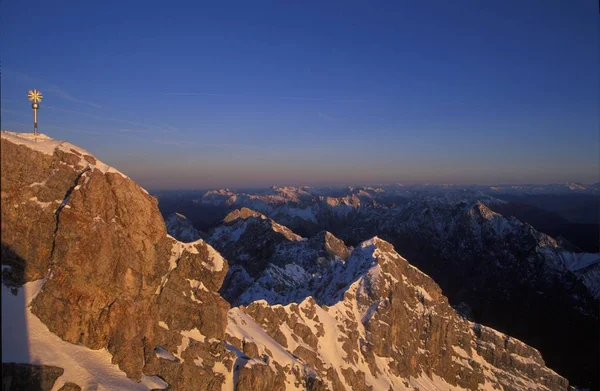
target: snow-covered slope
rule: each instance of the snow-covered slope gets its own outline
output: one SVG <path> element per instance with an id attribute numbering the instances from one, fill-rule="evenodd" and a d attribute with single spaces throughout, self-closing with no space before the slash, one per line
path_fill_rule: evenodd
<path id="1" fill-rule="evenodd" d="M 516 389 L 553 389 L 567 386 L 557 374 L 545 368 L 539 353 L 520 342 L 481 325 L 474 324 L 457 316 L 434 283 L 395 252 L 389 243 L 375 238 L 359 244 L 345 263 L 336 264 L 328 282 L 322 285 L 316 298 L 306 297 L 302 302 L 285 305 L 269 305 L 267 301 L 258 300 L 246 307 L 234 308 L 229 311 L 227 338 L 240 351 L 248 350 L 253 362 L 247 354 L 238 367 L 238 375 L 248 365 L 266 365 L 284 372 L 285 389 L 296 389 L 303 385 L 294 383 L 293 373 L 306 373 L 318 389 L 339 390 L 371 389 L 375 390 L 456 389 L 489 389 L 509 387 Z M 516 362 L 519 369 L 509 368 Z"/>
<path id="2" fill-rule="evenodd" d="M 76 158 L 70 158 L 68 163 L 79 167 L 99 170 L 104 173 L 110 172 L 119 174 L 126 178 L 124 174 L 102 162 L 97 159 L 84 149 L 63 140 L 56 140 L 44 134 L 35 135 L 27 133 L 17 133 L 2 130 L 1 135 L 2 139 L 9 141 L 17 145 L 23 145 L 33 150 L 38 151 L 50 156 L 56 153 L 60 154 L 63 153 L 74 154 Z"/>
<path id="3" fill-rule="evenodd" d="M 179 213 L 173 213 L 165 219 L 166 228 L 169 234 L 174 237 L 181 241 L 186 242 L 192 242 L 202 237 L 201 234 L 185 216 Z"/>
<path id="4" fill-rule="evenodd" d="M 85 390 L 89 389 L 108 390 L 140 390 L 163 389 L 167 387 L 167 383 L 156 376 L 143 376 L 140 383 L 128 378 L 112 361 L 112 356 L 106 349 L 92 350 L 84 346 L 68 343 L 50 331 L 46 325 L 36 316 L 31 313 L 30 305 L 31 301 L 43 286 L 45 280 L 38 280 L 24 284 L 21 288 L 11 290 L 2 285 L 2 362 L 28 363 L 38 365 L 48 365 L 63 368 L 64 372 L 55 383 L 53 390 L 59 390 L 65 383 L 69 382 L 79 385 Z"/>

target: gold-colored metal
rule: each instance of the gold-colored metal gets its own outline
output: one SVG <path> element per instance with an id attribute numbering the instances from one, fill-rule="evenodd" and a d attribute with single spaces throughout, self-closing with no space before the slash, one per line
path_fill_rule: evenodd
<path id="1" fill-rule="evenodd" d="M 41 91 L 36 90 L 38 89 L 33 89 L 28 92 L 28 99 L 33 102 L 32 105 L 33 112 L 34 116 L 34 135 L 38 135 L 37 128 L 37 110 L 39 107 L 39 102 L 41 102 L 43 98 Z"/>
<path id="2" fill-rule="evenodd" d="M 28 96 L 29 100 L 35 103 L 38 103 L 42 101 L 43 97 L 42 92 L 35 89 L 34 90 L 30 90 L 28 93 Z"/>

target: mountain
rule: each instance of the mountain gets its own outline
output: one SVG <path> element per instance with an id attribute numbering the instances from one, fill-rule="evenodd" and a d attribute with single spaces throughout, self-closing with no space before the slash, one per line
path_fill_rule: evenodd
<path id="1" fill-rule="evenodd" d="M 416 266 L 434 278 L 455 307 L 474 321 L 490 325 L 519 338 L 540 349 L 550 363 L 582 386 L 598 388 L 597 370 L 600 360 L 596 346 L 587 343 L 595 337 L 600 327 L 597 310 L 600 282 L 600 254 L 575 252 L 563 241 L 558 241 L 513 217 L 506 217 L 494 210 L 510 210 L 510 203 L 478 190 L 468 189 L 428 189 L 419 192 L 401 187 L 386 189 L 362 188 L 336 189 L 330 197 L 326 188 L 316 191 L 309 189 L 313 195 L 311 200 L 304 199 L 299 202 L 272 202 L 262 196 L 238 195 L 232 207 L 240 207 L 244 199 L 252 200 L 252 206 L 261 200 L 259 205 L 269 218 L 308 238 L 325 229 L 352 246 L 377 235 L 390 242 Z M 564 360 L 565 355 L 574 359 Z"/>
<path id="2" fill-rule="evenodd" d="M 488 389 L 566 389 L 569 381 L 547 367 L 537 350 L 516 339 L 458 315 L 435 282 L 399 255 L 390 243 L 377 237 L 358 243 L 353 249 L 327 231 L 306 239 L 263 214 L 246 208 L 231 214 L 207 238 L 184 244 L 169 235 L 155 199 L 128 177 L 106 165 L 81 148 L 49 137 L 1 132 L 2 320 L 3 384 L 19 390 L 32 381 L 38 389 L 68 389 L 273 390 Z M 232 307 L 219 293 L 230 273 L 229 263 L 241 271 L 254 288 L 248 296 L 237 296 L 247 304 Z M 282 282 L 283 294 L 270 296 L 269 280 Z"/>
<path id="3" fill-rule="evenodd" d="M 167 231 L 173 236 L 184 242 L 192 242 L 202 238 L 203 235 L 193 225 L 191 221 L 187 219 L 187 217 L 180 213 L 173 213 L 165 219 L 165 223 Z"/>
<path id="4" fill-rule="evenodd" d="M 249 344 L 251 353 L 240 355 L 240 382 L 248 364 L 253 364 L 265 354 L 273 358 L 265 361 L 281 367 L 300 362 L 305 366 L 297 370 L 308 372 L 307 388 L 321 390 L 378 390 L 479 388 L 546 389 L 563 389 L 567 384 L 560 376 L 544 367 L 539 352 L 514 339 L 486 327 L 468 321 L 456 314 L 434 282 L 399 256 L 388 242 L 375 238 L 359 245 L 345 262 L 335 264 L 333 272 L 317 298 L 308 297 L 300 302 L 286 305 L 270 305 L 264 300 L 255 301 L 246 307 L 233 308 L 229 312 L 228 336 L 239 351 Z M 283 389 L 284 376 L 273 382 L 273 389 Z"/>
<path id="5" fill-rule="evenodd" d="M 574 182 L 569 182 L 565 183 L 560 183 L 544 185 L 507 185 L 493 186 L 489 187 L 490 191 L 500 194 L 515 195 L 551 194 L 570 194 L 574 193 L 583 194 L 593 194 L 597 195 L 600 194 L 600 183 L 585 184 Z"/>
<path id="6" fill-rule="evenodd" d="M 227 271 L 227 263 L 214 249 L 201 240 L 187 244 L 175 240 L 167 234 L 156 200 L 129 178 L 74 145 L 49 138 L 3 132 L 1 145 L 2 225 L 2 361 L 61 367 L 64 372 L 56 381 L 56 388 L 69 381 L 83 388 L 128 389 L 164 388 L 169 384 L 171 390 L 208 389 L 219 390 L 232 365 L 232 358 L 224 343 L 228 305 L 217 293 Z M 3 377 L 10 374 L 3 366 Z M 205 366 L 195 365 L 202 359 Z"/>
<path id="7" fill-rule="evenodd" d="M 328 277 L 334 265 L 345 262 L 351 250 L 340 240 L 328 232 L 320 232 L 309 239 L 303 238 L 256 211 L 246 208 L 242 208 L 227 215 L 223 221 L 223 225 L 216 227 L 211 233 L 207 240 L 226 256 L 231 266 L 221 291 L 226 299 L 236 305 L 242 304 L 246 305 L 256 300 L 265 300 L 270 304 L 287 304 L 300 301 L 307 297 L 315 294 L 320 281 Z"/>

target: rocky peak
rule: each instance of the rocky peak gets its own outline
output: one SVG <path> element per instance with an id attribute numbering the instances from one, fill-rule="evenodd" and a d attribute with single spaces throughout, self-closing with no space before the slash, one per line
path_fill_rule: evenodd
<path id="1" fill-rule="evenodd" d="M 232 205 L 237 200 L 237 195 L 228 189 L 221 189 L 217 190 L 210 190 L 205 193 L 200 201 L 204 204 L 221 205 L 221 204 L 228 205 Z"/>
<path id="2" fill-rule="evenodd" d="M 153 376 L 176 389 L 204 388 L 211 383 L 218 390 L 225 376 L 196 366 L 192 359 L 173 361 L 158 359 L 154 353 L 157 346 L 180 355 L 195 354 L 205 357 L 208 365 L 225 365 L 230 355 L 220 341 L 224 335 L 228 304 L 216 293 L 227 272 L 227 263 L 216 251 L 202 240 L 186 245 L 168 236 L 155 199 L 129 178 L 101 162 L 81 148 L 44 136 L 38 137 L 2 132 L 1 148 L 3 285 L 12 286 L 17 296 L 24 294 L 23 284 L 37 283 L 41 288 L 22 310 L 31 312 L 54 334 L 66 342 L 92 349 L 105 349 L 123 372 L 135 382 Z M 57 349 L 49 337 L 24 346 L 52 366 L 61 354 L 47 355 Z M 76 363 L 65 375 L 85 370 L 86 360 Z M 217 344 L 207 342 L 208 338 L 216 338 Z M 106 380 L 90 378 L 89 382 L 101 382 Z"/>
<path id="3" fill-rule="evenodd" d="M 258 300 L 247 306 L 230 310 L 227 332 L 230 341 L 243 340 L 254 345 L 258 356 L 262 353 L 283 350 L 292 355 L 273 355 L 287 377 L 295 373 L 304 373 L 304 385 L 309 381 L 318 389 L 338 390 L 441 389 L 460 387 L 469 389 L 496 388 L 529 389 L 533 387 L 548 389 L 565 389 L 568 383 L 557 374 L 546 368 L 538 352 L 519 341 L 481 325 L 472 323 L 457 315 L 434 282 L 398 255 L 390 244 L 377 237 L 357 245 L 346 263 L 338 265 L 315 299 L 307 297 L 298 302 L 285 305 L 269 305 L 268 301 Z M 244 333 L 243 328 L 261 328 L 268 336 Z"/>
<path id="4" fill-rule="evenodd" d="M 233 303 L 247 303 L 260 298 L 267 299 L 272 303 L 289 302 L 308 295 L 311 289 L 304 284 L 313 284 L 323 276 L 324 271 L 328 271 L 331 265 L 337 262 L 341 262 L 349 256 L 349 250 L 342 241 L 326 231 L 308 240 L 304 240 L 287 228 L 269 219 L 258 218 L 248 215 L 247 219 L 237 218 L 214 229 L 210 237 L 211 242 L 224 253 L 233 265 L 221 291 L 224 296 Z M 294 288 L 304 287 L 297 292 Z"/>
<path id="5" fill-rule="evenodd" d="M 501 217 L 503 216 L 493 211 L 487 206 L 485 204 L 478 200 L 475 205 L 470 208 L 469 213 L 472 216 L 477 216 L 489 221 L 495 218 Z"/>
<path id="6" fill-rule="evenodd" d="M 329 232 L 327 231 L 322 231 L 311 237 L 310 237 L 308 241 L 310 246 L 315 249 L 323 249 L 329 253 L 334 255 L 343 260 L 347 259 L 350 253 L 350 251 L 343 241 L 339 239 Z"/>
<path id="7" fill-rule="evenodd" d="M 223 222 L 227 224 L 233 223 L 240 218 L 244 220 L 250 217 L 253 217 L 262 219 L 266 219 L 268 218 L 264 215 L 251 209 L 246 207 L 242 207 L 241 209 L 237 209 L 227 214 L 223 221 Z"/>
<path id="8" fill-rule="evenodd" d="M 178 240 L 185 242 L 192 242 L 197 240 L 201 238 L 202 234 L 194 227 L 191 221 L 187 219 L 187 217 L 182 214 L 178 213 L 173 213 L 169 215 L 165 221 L 166 228 L 168 233 L 172 236 Z"/>
<path id="9" fill-rule="evenodd" d="M 332 197 L 328 196 L 319 198 L 324 198 L 326 204 L 332 207 L 341 206 L 339 205 L 349 206 L 353 208 L 358 208 L 360 205 L 360 198 L 356 194 L 353 194 L 342 197 Z"/>

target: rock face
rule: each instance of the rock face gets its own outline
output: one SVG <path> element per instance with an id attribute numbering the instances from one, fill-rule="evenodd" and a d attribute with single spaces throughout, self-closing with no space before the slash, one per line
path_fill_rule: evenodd
<path id="1" fill-rule="evenodd" d="M 219 389 L 225 377 L 194 364 L 194 357 L 184 362 L 186 355 L 211 355 L 205 362 L 209 368 L 231 356 L 221 342 L 213 343 L 206 340 L 223 340 L 228 304 L 216 293 L 227 273 L 227 262 L 202 240 L 185 245 L 168 236 L 155 199 L 123 174 L 106 166 L 78 147 L 45 138 L 35 142 L 22 136 L 2 133 L 2 263 L 12 267 L 6 280 L 25 282 L 45 278 L 44 287 L 31 303 L 31 311 L 41 319 L 51 331 L 66 341 L 96 349 L 106 348 L 113 356 L 113 360 L 131 379 L 140 380 L 143 375 L 158 375 L 171 384 L 171 389 Z M 158 345 L 183 355 L 174 362 L 158 358 L 154 352 Z"/>
<path id="2" fill-rule="evenodd" d="M 567 389 L 568 381 L 546 367 L 538 351 L 515 339 L 459 316 L 434 282 L 397 254 L 391 244 L 377 237 L 361 243 L 353 249 L 327 231 L 305 239 L 259 212 L 244 209 L 231 215 L 210 234 L 210 243 L 222 251 L 238 273 L 231 274 L 227 261 L 211 245 L 201 239 L 185 244 L 168 235 L 155 199 L 133 181 L 74 145 L 41 136 L 35 141 L 31 136 L 2 132 L 2 246 L 3 284 L 20 293 L 34 282 L 39 288 L 27 300 L 28 308 L 60 342 L 77 352 L 77 361 L 92 361 L 91 349 L 109 353 L 113 363 L 133 381 L 130 389 L 210 390 L 382 390 L 502 387 L 509 389 Z M 58 367 L 56 374 L 64 389 L 102 384 L 103 378 L 83 384 L 68 377 L 72 368 L 65 366 L 64 375 Z M 303 201 L 308 194 L 304 189 L 275 189 L 281 199 Z M 218 292 L 224 292 L 246 306 L 231 308 Z M 362 200 L 350 197 L 334 207 L 348 208 Z M 66 350 L 51 356 L 59 363 Z"/>
<path id="3" fill-rule="evenodd" d="M 64 372 L 62 368 L 43 365 L 20 364 L 12 363 L 2 363 L 2 390 L 44 391 L 51 391 L 56 381 Z M 64 387 L 60 390 L 76 390 L 72 388 L 69 389 Z"/>
<path id="4" fill-rule="evenodd" d="M 456 304 L 465 303 L 476 321 L 492 325 L 535 346 L 542 351 L 549 365 L 573 377 L 575 384 L 594 388 L 598 387 L 597 367 L 600 360 L 598 349 L 587 342 L 597 331 L 600 326 L 597 309 L 597 300 L 594 296 L 600 281 L 597 277 L 600 259 L 600 254 L 576 254 L 561 248 L 554 239 L 513 218 L 507 218 L 493 211 L 494 203 L 489 206 L 481 202 L 442 202 L 435 200 L 416 200 L 401 209 L 394 217 L 387 220 L 381 228 L 385 238 L 412 260 L 413 264 L 433 277 Z M 572 360 L 564 361 L 566 355 L 577 357 Z"/>

